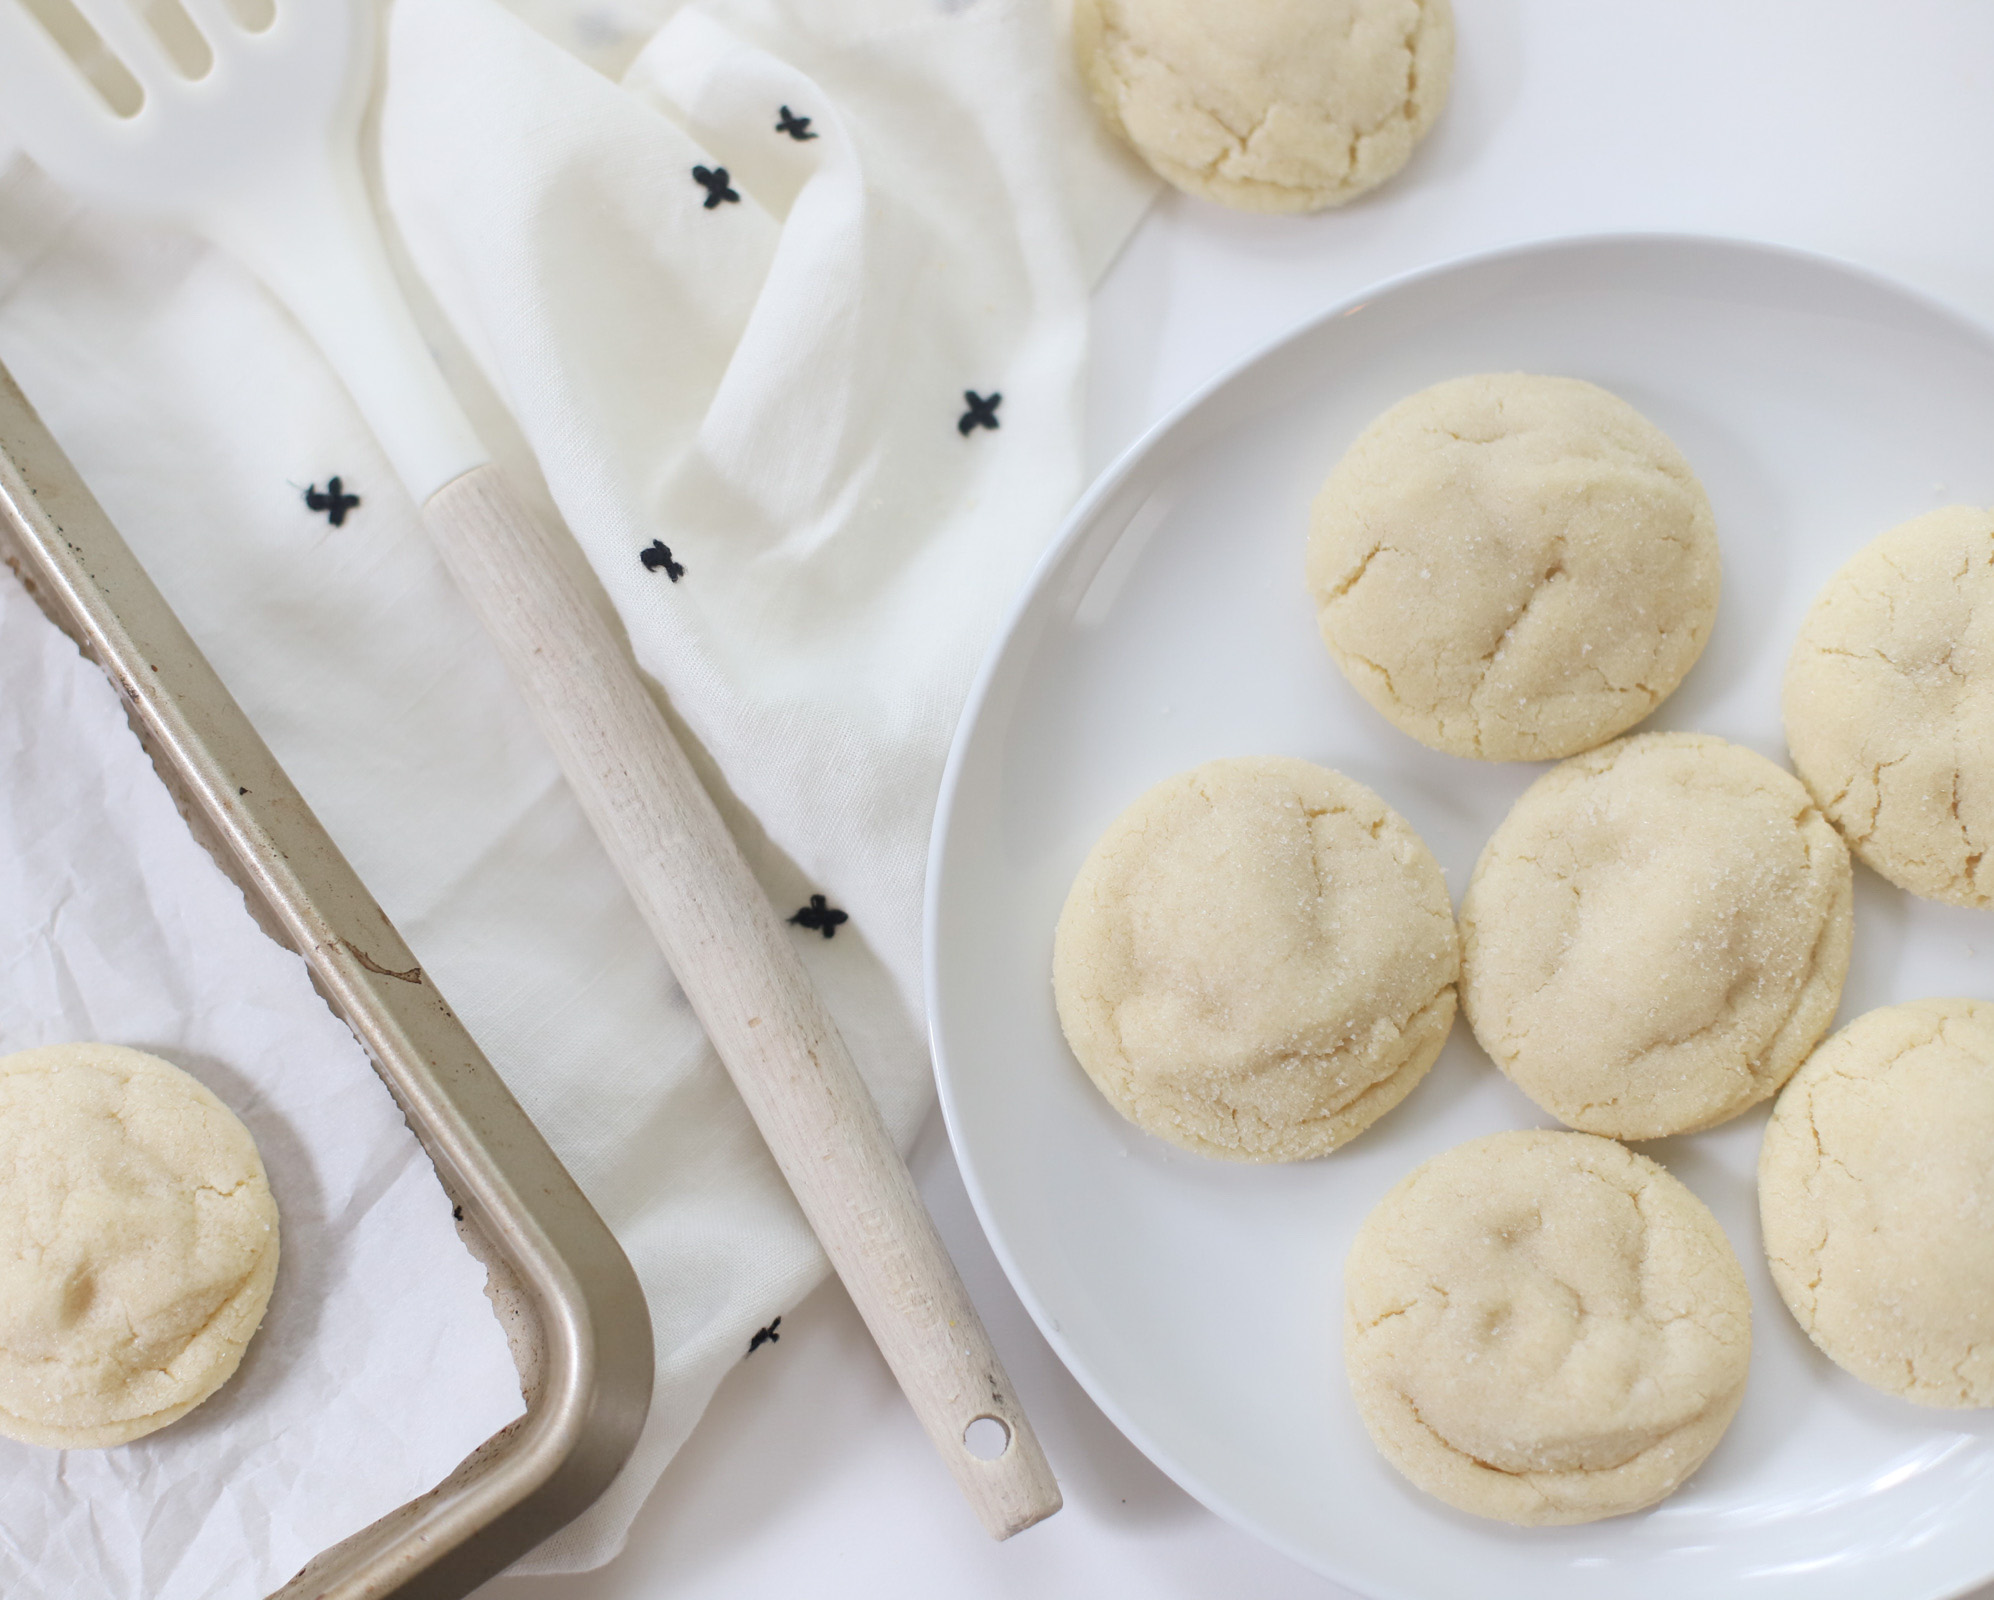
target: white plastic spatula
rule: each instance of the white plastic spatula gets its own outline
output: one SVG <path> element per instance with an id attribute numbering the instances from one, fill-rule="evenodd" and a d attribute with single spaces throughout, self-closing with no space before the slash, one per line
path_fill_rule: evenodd
<path id="1" fill-rule="evenodd" d="M 89 202 L 176 220 L 240 258 L 289 306 L 339 373 L 414 498 L 452 576 L 501 649 L 568 778 L 904 1391 L 990 1533 L 1005 1538 L 1060 1508 L 1057 1486 L 995 1354 L 876 1109 L 774 910 L 756 883 L 619 639 L 565 571 L 558 546 L 496 470 L 433 364 L 394 283 L 358 174 L 356 137 L 374 51 L 372 0 L 0 0 L 0 117 L 44 171 Z M 1001 1425 L 1002 1447 L 987 1460 L 965 1437 L 985 1418 Z"/>

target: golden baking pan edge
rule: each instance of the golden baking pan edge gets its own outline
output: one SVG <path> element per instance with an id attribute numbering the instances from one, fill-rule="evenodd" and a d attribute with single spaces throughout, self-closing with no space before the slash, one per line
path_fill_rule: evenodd
<path id="1" fill-rule="evenodd" d="M 648 1408 L 655 1358 L 642 1288 L 619 1245 L 323 829 L 4 369 L 0 367 L 0 552 L 48 615 L 109 675 L 190 829 L 243 891 L 250 910 L 268 933 L 304 956 L 316 986 L 364 1045 L 460 1211 L 464 1241 L 490 1272 L 489 1290 L 512 1347 L 528 1411 L 477 1449 L 441 1484 L 316 1557 L 271 1600 L 456 1600 L 584 1510 L 606 1488 L 633 1448 Z"/>

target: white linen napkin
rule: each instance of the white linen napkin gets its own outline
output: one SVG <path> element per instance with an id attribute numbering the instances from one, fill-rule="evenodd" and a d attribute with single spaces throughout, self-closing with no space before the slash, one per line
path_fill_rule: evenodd
<path id="1" fill-rule="evenodd" d="M 929 823 L 950 731 L 989 634 L 1080 486 L 1080 384 L 1089 286 L 1153 192 L 1150 179 L 1094 128 L 1046 0 L 696 0 L 395 0 L 378 119 L 378 167 L 445 365 L 503 464 L 557 507 L 672 710 L 712 759 L 702 767 L 778 909 L 802 913 L 794 935 L 898 1136 L 909 1139 L 932 1099 L 919 996 L 920 896 Z M 0 359 L 6 362 L 340 845 L 623 1242 L 647 1288 L 658 1342 L 658 1395 L 637 1455 L 602 1502 L 525 1562 L 525 1571 L 578 1571 L 615 1555 L 637 1508 L 748 1340 L 822 1278 L 823 1260 L 658 954 L 360 420 L 294 324 L 235 264 L 183 238 L 77 209 L 18 156 L 0 152 Z M 359 501 L 330 521 L 330 477 Z"/>

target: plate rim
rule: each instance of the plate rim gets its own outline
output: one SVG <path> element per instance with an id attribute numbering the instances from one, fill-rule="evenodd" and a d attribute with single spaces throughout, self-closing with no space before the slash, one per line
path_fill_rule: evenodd
<path id="1" fill-rule="evenodd" d="M 1071 1347 L 1015 1262 L 965 1142 L 941 1025 L 938 925 L 948 875 L 944 868 L 962 773 L 977 726 L 1020 633 L 1039 605 L 1049 579 L 1088 530 L 1098 509 L 1118 492 L 1165 437 L 1247 373 L 1333 320 L 1431 281 L 1518 262 L 1607 251 L 1685 250 L 1718 257 L 1779 261 L 1880 292 L 1959 328 L 1994 356 L 1994 325 L 1941 295 L 1838 253 L 1723 232 L 1630 229 L 1556 235 L 1459 253 L 1366 284 L 1257 343 L 1195 386 L 1119 451 L 1081 494 L 1013 597 L 975 673 L 953 732 L 930 831 L 922 905 L 922 996 L 938 1098 L 949 1143 L 976 1218 L 1011 1289 L 1073 1380 L 1134 1447 L 1191 1498 L 1238 1530 L 1367 1600 L 1435 1600 L 1431 1593 L 1409 1590 L 1305 1551 L 1234 1505 L 1159 1444 L 1107 1393 L 1101 1381 Z M 1994 1564 L 1959 1585 L 1930 1592 L 1922 1600 L 1962 1600 L 1994 1578 Z"/>

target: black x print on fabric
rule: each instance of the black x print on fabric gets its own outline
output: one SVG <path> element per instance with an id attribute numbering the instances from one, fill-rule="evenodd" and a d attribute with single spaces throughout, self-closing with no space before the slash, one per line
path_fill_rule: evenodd
<path id="1" fill-rule="evenodd" d="M 795 116 L 789 107 L 785 105 L 780 107 L 780 120 L 775 126 L 775 131 L 788 134 L 793 140 L 800 142 L 816 139 L 820 135 L 808 129 L 812 118 L 807 116 L 799 117 Z"/>
<path id="2" fill-rule="evenodd" d="M 767 1327 L 757 1330 L 751 1339 L 747 1352 L 750 1356 L 765 1343 L 779 1342 L 780 1336 L 778 1330 L 782 1319 L 778 1316 Z"/>
<path id="3" fill-rule="evenodd" d="M 968 409 L 958 421 L 958 432 L 966 437 L 976 428 L 981 427 L 996 430 L 1000 425 L 995 412 L 1003 397 L 1000 393 L 993 393 L 985 399 L 973 391 L 964 391 L 964 399 Z"/>
<path id="4" fill-rule="evenodd" d="M 685 567 L 674 559 L 670 550 L 662 541 L 655 540 L 639 554 L 644 568 L 649 571 L 663 570 L 674 584 L 684 575 Z"/>
<path id="5" fill-rule="evenodd" d="M 343 525 L 347 512 L 361 504 L 361 496 L 344 492 L 341 477 L 336 475 L 328 480 L 326 492 L 321 493 L 315 482 L 304 491 L 303 498 L 309 510 L 316 513 L 324 513 L 334 528 Z"/>
<path id="6" fill-rule="evenodd" d="M 837 926 L 849 920 L 847 913 L 840 909 L 829 907 L 825 895 L 813 894 L 808 905 L 800 909 L 787 920 L 791 924 L 814 930 L 820 930 L 826 940 L 834 937 Z"/>
<path id="7" fill-rule="evenodd" d="M 702 207 L 712 210 L 724 202 L 738 202 L 741 198 L 738 192 L 729 186 L 729 174 L 727 168 L 710 169 L 702 165 L 696 165 L 691 170 L 693 178 L 708 191 Z"/>

